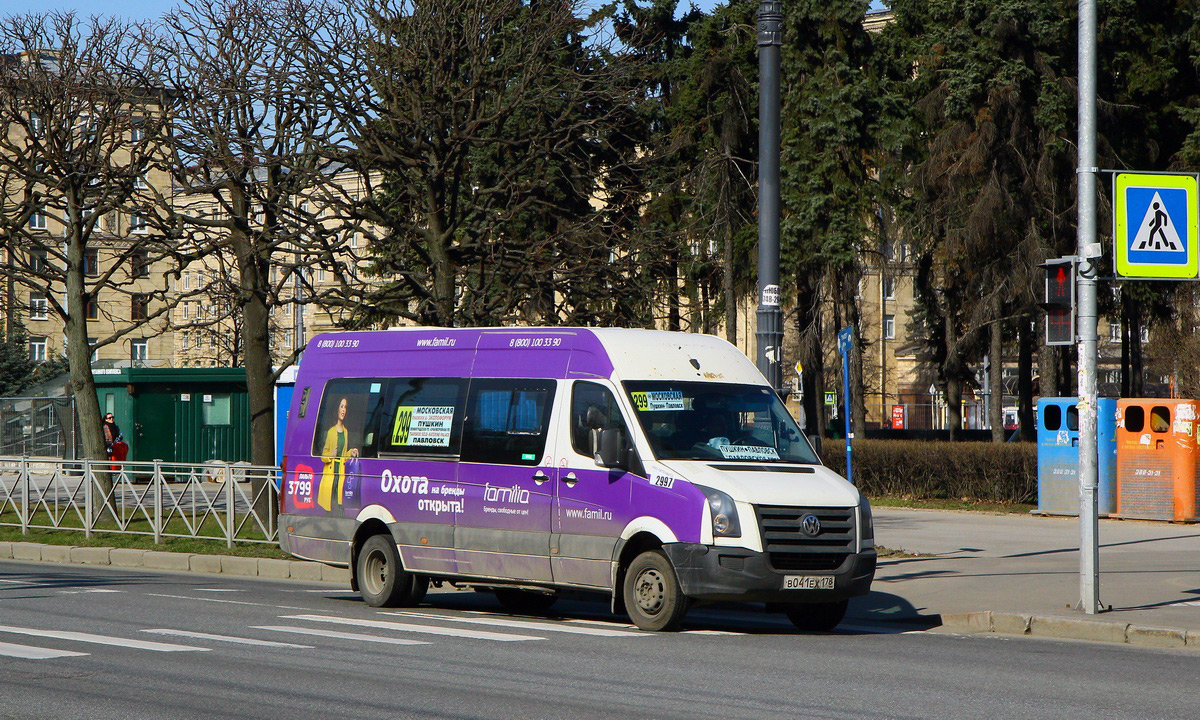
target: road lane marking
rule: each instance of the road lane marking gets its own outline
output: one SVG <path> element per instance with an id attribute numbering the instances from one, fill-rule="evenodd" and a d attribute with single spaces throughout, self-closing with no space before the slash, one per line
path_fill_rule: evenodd
<path id="1" fill-rule="evenodd" d="M 243 591 L 238 589 L 222 588 L 196 588 L 195 590 L 199 592 L 241 592 Z"/>
<path id="2" fill-rule="evenodd" d="M 474 639 L 491 640 L 505 642 L 542 640 L 546 638 L 524 635 L 468 630 L 456 628 L 375 620 L 304 614 L 300 615 L 283 616 L 283 619 L 301 620 L 369 627 L 407 632 L 423 633 Z"/>
<path id="3" fill-rule="evenodd" d="M 302 634 L 307 635 L 340 639 L 399 645 L 428 645 L 428 642 L 401 638 L 393 638 L 354 633 L 343 632 L 331 630 L 306 628 L 294 626 L 251 626 L 255 629 Z"/>
<path id="4" fill-rule="evenodd" d="M 563 619 L 561 622 L 575 624 L 588 625 L 602 627 L 623 627 L 632 630 L 636 626 L 619 621 L 588 620 L 584 619 L 570 618 L 572 619 Z"/>
<path id="5" fill-rule="evenodd" d="M 30 646 L 26 646 L 0 642 L 0 656 L 38 660 L 64 657 L 85 656 L 89 653 L 50 649 Z"/>
<path id="6" fill-rule="evenodd" d="M 415 612 L 394 611 L 382 613 L 387 615 L 416 618 L 431 620 L 444 620 L 461 623 L 496 626 L 538 631 L 542 630 L 556 632 L 597 636 L 618 637 L 651 637 L 651 635 L 629 630 L 617 630 L 600 628 L 557 625 L 549 623 L 516 620 L 497 618 L 492 619 L 457 617 L 445 615 L 424 614 Z"/>
<path id="7" fill-rule="evenodd" d="M 188 596 L 182 596 L 169 594 L 147 593 L 148 596 L 199 601 L 204 602 L 243 605 L 281 609 L 304 610 L 309 608 L 301 607 L 242 601 L 226 600 L 215 598 Z"/>
<path id="8" fill-rule="evenodd" d="M 311 649 L 313 646 L 279 642 L 232 636 L 221 635 L 181 630 L 160 628 L 156 629 L 142 629 L 141 632 L 210 640 L 257 646 L 290 648 Z"/>
<path id="9" fill-rule="evenodd" d="M 161 652 L 208 651 L 208 648 L 147 641 L 86 633 L 66 631 L 45 630 L 4 625 L 0 625 L 0 632 L 67 640 Z"/>

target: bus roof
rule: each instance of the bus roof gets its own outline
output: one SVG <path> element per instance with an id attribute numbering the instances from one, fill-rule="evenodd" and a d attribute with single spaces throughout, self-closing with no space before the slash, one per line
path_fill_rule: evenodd
<path id="1" fill-rule="evenodd" d="M 301 364 L 301 374 L 330 377 L 362 377 L 396 375 L 430 377 L 491 377 L 598 378 L 652 380 L 681 380 L 765 384 L 764 379 L 747 357 L 728 342 L 714 336 L 655 330 L 616 328 L 541 327 L 444 328 L 416 327 L 376 331 L 324 333 L 310 339 Z"/>

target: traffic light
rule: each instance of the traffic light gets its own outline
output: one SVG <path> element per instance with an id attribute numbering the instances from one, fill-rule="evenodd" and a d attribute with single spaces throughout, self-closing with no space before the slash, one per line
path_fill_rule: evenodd
<path id="1" fill-rule="evenodd" d="M 1074 345 L 1076 340 L 1075 311 L 1076 296 L 1075 292 L 1076 258 L 1071 256 L 1049 260 L 1039 266 L 1044 269 L 1045 291 L 1042 307 L 1047 310 L 1046 327 L 1046 345 Z"/>

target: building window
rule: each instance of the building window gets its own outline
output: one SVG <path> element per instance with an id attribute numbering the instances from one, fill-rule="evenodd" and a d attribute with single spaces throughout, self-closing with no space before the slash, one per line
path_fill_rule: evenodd
<path id="1" fill-rule="evenodd" d="M 190 333 L 185 331 L 180 333 L 180 351 L 186 351 L 189 349 L 190 339 Z"/>
<path id="2" fill-rule="evenodd" d="M 894 300 L 895 298 L 896 279 L 894 277 L 884 276 L 882 279 L 882 297 L 886 300 Z"/>
<path id="3" fill-rule="evenodd" d="M 92 320 L 98 319 L 98 303 L 93 299 L 86 302 L 86 315 L 87 319 Z"/>
<path id="4" fill-rule="evenodd" d="M 884 335 L 884 339 L 895 339 L 895 315 L 889 314 L 884 316 L 883 331 Z"/>
<path id="5" fill-rule="evenodd" d="M 43 294 L 39 293 L 33 293 L 30 297 L 30 303 L 29 307 L 30 315 L 30 320 L 48 320 L 48 315 L 49 305 L 47 297 Z"/>
<path id="6" fill-rule="evenodd" d="M 31 134 L 36 136 L 41 134 L 44 128 L 44 124 L 41 117 L 35 113 L 30 113 L 29 124 L 29 129 Z"/>
<path id="7" fill-rule="evenodd" d="M 189 307 L 189 303 L 183 302 L 185 303 L 181 303 L 181 319 L 185 321 L 189 320 L 189 315 L 190 311 Z"/>
<path id="8" fill-rule="evenodd" d="M 33 212 L 30 216 L 28 225 L 30 230 L 47 230 L 47 216 L 40 210 L 38 210 Z"/>
<path id="9" fill-rule="evenodd" d="M 137 278 L 144 278 L 149 277 L 149 263 L 148 254 L 143 251 L 137 251 L 132 254 L 131 259 L 131 264 L 130 268 L 132 277 Z"/>
<path id="10" fill-rule="evenodd" d="M 130 215 L 130 232 L 135 233 L 144 233 L 148 231 L 148 224 L 146 218 L 140 214 L 135 213 Z"/>
<path id="11" fill-rule="evenodd" d="M 1111 323 L 1109 326 L 1109 337 L 1110 341 L 1117 343 L 1121 341 L 1121 327 L 1119 323 Z"/>
<path id="12" fill-rule="evenodd" d="M 149 360 L 148 345 L 148 339 L 135 339 L 131 341 L 131 360 L 136 362 Z"/>
<path id="13" fill-rule="evenodd" d="M 144 320 L 148 318 L 149 299 L 149 295 L 137 293 L 131 296 L 131 314 L 130 316 L 132 320 Z"/>
<path id="14" fill-rule="evenodd" d="M 32 250 L 29 259 L 30 269 L 34 272 L 43 272 L 49 269 L 47 258 L 47 254 L 45 250 Z"/>
<path id="15" fill-rule="evenodd" d="M 88 337 L 87 341 L 89 348 L 93 348 L 90 357 L 90 362 L 93 363 L 97 362 L 99 358 L 98 355 L 98 349 L 94 349 L 98 338 L 92 337 Z"/>
<path id="16" fill-rule="evenodd" d="M 145 178 L 144 174 L 138 174 L 134 179 L 134 188 L 139 190 L 143 189 L 147 189 L 149 185 Z"/>
<path id="17" fill-rule="evenodd" d="M 98 251 L 94 249 L 90 249 L 84 251 L 83 264 L 83 271 L 86 276 L 91 277 L 99 276 L 98 257 Z"/>
<path id="18" fill-rule="evenodd" d="M 232 420 L 231 405 L 231 394 L 226 393 L 202 396 L 202 424 L 206 426 L 221 425 L 230 425 Z"/>
<path id="19" fill-rule="evenodd" d="M 29 340 L 29 352 L 30 360 L 37 362 L 44 362 L 47 358 L 47 338 L 43 336 L 31 337 Z"/>
<path id="20" fill-rule="evenodd" d="M 130 141 L 134 143 L 141 142 L 145 137 L 144 123 L 145 119 L 141 117 L 134 117 L 132 120 L 132 126 L 130 130 Z"/>

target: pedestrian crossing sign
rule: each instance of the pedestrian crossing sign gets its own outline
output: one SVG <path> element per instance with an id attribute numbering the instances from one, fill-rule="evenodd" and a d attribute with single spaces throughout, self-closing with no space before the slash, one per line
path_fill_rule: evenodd
<path id="1" fill-rule="evenodd" d="M 1124 277 L 1178 279 L 1197 277 L 1200 266 L 1200 198 L 1197 194 L 1197 175 L 1114 173 L 1114 238 L 1117 275 Z"/>

